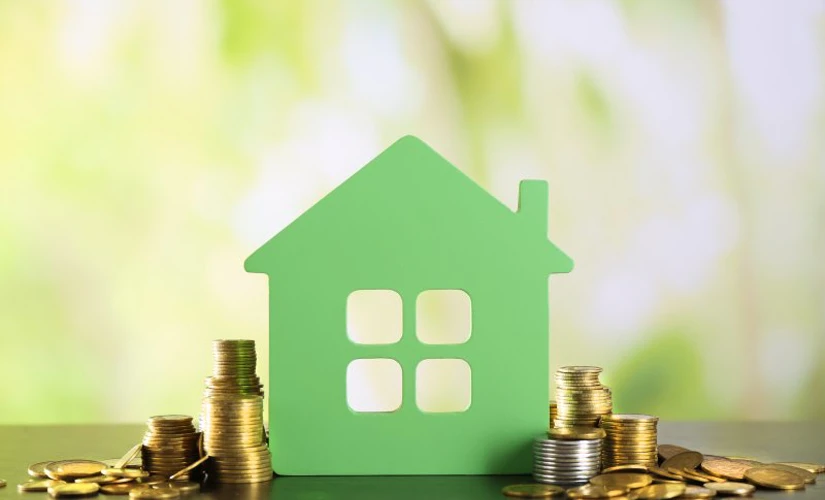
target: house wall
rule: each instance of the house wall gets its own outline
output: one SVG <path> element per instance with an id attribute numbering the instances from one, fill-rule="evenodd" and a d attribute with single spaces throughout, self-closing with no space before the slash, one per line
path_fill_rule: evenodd
<path id="1" fill-rule="evenodd" d="M 275 471 L 281 474 L 475 474 L 529 472 L 531 439 L 546 429 L 548 392 L 547 278 L 539 272 L 503 264 L 494 272 L 481 274 L 462 259 L 451 265 L 446 261 L 424 256 L 420 261 L 401 263 L 377 259 L 373 267 L 331 258 L 313 269 L 291 269 L 270 280 L 270 427 Z M 355 345 L 346 337 L 346 297 L 356 289 L 395 289 L 404 299 L 404 334 L 400 342 L 390 345 Z M 459 345 L 425 345 L 415 337 L 415 298 L 420 291 L 441 288 L 460 288 L 471 296 L 473 329 L 469 342 Z M 472 371 L 472 405 L 466 413 L 424 414 L 415 405 L 415 368 L 420 359 L 461 358 L 470 364 Z M 350 361 L 364 358 L 393 358 L 403 367 L 403 404 L 394 413 L 356 414 L 346 406 L 346 368 Z"/>

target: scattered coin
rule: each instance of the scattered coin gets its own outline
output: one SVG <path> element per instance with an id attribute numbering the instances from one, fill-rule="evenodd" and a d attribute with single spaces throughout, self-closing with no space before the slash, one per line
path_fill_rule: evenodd
<path id="1" fill-rule="evenodd" d="M 701 469 L 707 472 L 726 479 L 736 481 L 742 481 L 744 478 L 744 472 L 753 467 L 752 465 L 723 457 L 707 457 L 706 455 L 701 464 Z"/>
<path id="2" fill-rule="evenodd" d="M 800 462 L 780 462 L 779 464 L 792 466 L 807 470 L 812 473 L 816 474 L 820 474 L 825 473 L 825 465 L 821 464 L 810 463 Z"/>
<path id="3" fill-rule="evenodd" d="M 101 493 L 109 495 L 128 495 L 132 489 L 143 487 L 145 487 L 145 485 L 133 482 L 128 483 L 112 484 L 101 485 L 100 490 Z"/>
<path id="4" fill-rule="evenodd" d="M 210 458 L 207 454 L 183 469 L 173 474 L 168 478 L 171 480 L 176 480 L 183 477 L 188 477 L 189 473 L 201 465 Z"/>
<path id="5" fill-rule="evenodd" d="M 47 492 L 53 497 L 85 496 L 96 494 L 99 491 L 100 487 L 97 483 L 64 483 L 62 484 L 56 484 L 49 487 Z"/>
<path id="6" fill-rule="evenodd" d="M 115 468 L 123 468 L 136 458 L 141 451 L 142 447 L 142 443 L 138 443 L 132 448 L 112 466 Z"/>
<path id="7" fill-rule="evenodd" d="M 658 456 L 662 462 L 675 455 L 687 451 L 692 451 L 688 449 L 680 446 L 669 444 L 659 444 L 658 447 Z"/>
<path id="8" fill-rule="evenodd" d="M 751 496 L 754 492 L 756 488 L 751 484 L 739 482 L 727 482 L 723 483 L 707 483 L 704 487 L 717 493 L 721 496 Z"/>
<path id="9" fill-rule="evenodd" d="M 116 478 L 132 478 L 130 479 L 143 478 L 150 476 L 150 472 L 139 469 L 122 468 L 110 467 L 106 467 L 101 471 L 103 475 L 108 476 L 112 476 Z"/>
<path id="10" fill-rule="evenodd" d="M 774 489 L 791 490 L 804 489 L 805 485 L 804 479 L 795 473 L 769 467 L 762 466 L 751 468 L 745 472 L 745 478 L 752 483 L 756 485 Z"/>
<path id="11" fill-rule="evenodd" d="M 782 464 L 774 463 L 769 464 L 765 464 L 764 467 L 772 468 L 789 472 L 799 475 L 803 479 L 806 484 L 812 484 L 816 482 L 816 474 L 801 468 L 793 466 Z"/>
<path id="12" fill-rule="evenodd" d="M 0 488 L 6 487 L 7 486 L 7 482 L 5 480 L 1 479 L 0 480 Z"/>
<path id="13" fill-rule="evenodd" d="M 39 480 L 34 480 L 19 484 L 17 488 L 19 492 L 46 492 L 50 486 L 61 484 L 65 484 L 65 481 L 58 480 L 44 479 Z"/>
<path id="14" fill-rule="evenodd" d="M 90 460 L 76 459 L 74 460 L 66 460 L 51 462 L 44 467 L 44 473 L 50 478 L 54 480 L 61 480 L 65 479 L 69 480 L 96 475 L 100 473 L 107 466 L 102 462 Z"/>
<path id="15" fill-rule="evenodd" d="M 33 478 L 37 478 L 44 479 L 48 478 L 44 470 L 44 468 L 53 461 L 47 461 L 45 462 L 40 462 L 30 465 L 28 469 L 28 475 Z"/>
<path id="16" fill-rule="evenodd" d="M 640 488 L 652 484 L 652 478 L 649 474 L 629 473 L 611 473 L 594 476 L 590 479 L 590 483 L 597 486 L 602 486 L 610 488 L 623 489 L 627 490 Z"/>
<path id="17" fill-rule="evenodd" d="M 662 468 L 668 470 L 672 467 L 679 470 L 686 469 L 695 469 L 702 464 L 704 458 L 701 453 L 694 451 L 686 451 L 673 456 L 664 461 L 661 465 Z"/>
<path id="18" fill-rule="evenodd" d="M 665 478 L 665 479 L 681 481 L 682 480 L 681 476 L 672 473 L 665 470 L 660 467 L 656 466 L 649 466 L 647 471 L 661 478 Z"/>
<path id="19" fill-rule="evenodd" d="M 686 485 L 684 492 L 679 498 L 686 499 L 705 499 L 712 498 L 716 495 L 716 491 L 708 488 L 692 485 Z M 720 483 L 713 483 L 716 484 L 722 484 Z"/>
<path id="20" fill-rule="evenodd" d="M 112 476 L 108 476 L 101 474 L 81 478 L 77 478 L 74 482 L 79 483 L 96 483 L 100 485 L 114 483 L 119 478 Z"/>
<path id="21" fill-rule="evenodd" d="M 663 500 L 675 498 L 680 496 L 685 492 L 686 488 L 684 484 L 653 484 L 641 488 L 633 492 L 634 498 L 641 500 Z"/>
<path id="22" fill-rule="evenodd" d="M 132 489 L 129 493 L 130 499 L 153 500 L 166 500 L 179 498 L 181 494 L 180 490 L 171 488 L 156 488 L 148 486 Z"/>
<path id="23" fill-rule="evenodd" d="M 521 498 L 546 498 L 554 496 L 563 495 L 565 490 L 558 486 L 543 484 L 516 484 L 505 486 L 502 490 L 502 492 L 505 496 Z"/>
<path id="24" fill-rule="evenodd" d="M 168 481 L 168 478 L 160 475 L 150 475 L 146 477 L 137 480 L 137 484 L 144 485 L 151 485 L 160 484 Z"/>
<path id="25" fill-rule="evenodd" d="M 575 499 L 598 499 L 619 497 L 624 495 L 629 491 L 625 488 L 608 487 L 599 485 L 588 484 L 573 488 L 568 489 L 566 493 L 568 498 Z"/>
<path id="26" fill-rule="evenodd" d="M 166 487 L 178 489 L 182 494 L 185 494 L 198 491 L 200 490 L 200 484 L 196 482 L 189 481 L 172 480 L 154 486 L 157 487 Z"/>

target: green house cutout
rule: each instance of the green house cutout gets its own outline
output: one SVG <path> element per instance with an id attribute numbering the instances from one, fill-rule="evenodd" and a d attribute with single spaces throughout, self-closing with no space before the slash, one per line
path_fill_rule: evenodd
<path id="1" fill-rule="evenodd" d="M 269 400 L 270 442 L 274 471 L 281 475 L 348 475 L 513 474 L 530 472 L 532 438 L 546 430 L 549 389 L 548 275 L 572 270 L 573 261 L 547 239 L 548 191 L 546 181 L 521 181 L 518 210 L 514 213 L 415 136 L 401 138 L 252 254 L 245 262 L 246 271 L 268 275 L 270 359 Z M 350 339 L 347 330 L 347 303 L 353 293 L 371 290 L 393 290 L 400 299 L 402 335 L 388 344 L 359 344 Z M 417 333 L 416 305 L 421 294 L 435 290 L 461 290 L 469 297 L 471 324 L 470 337 L 453 344 L 424 342 Z M 461 412 L 423 411 L 417 403 L 416 373 L 422 364 L 434 360 L 462 360 L 469 371 L 470 402 Z M 365 412 L 352 410 L 347 400 L 347 377 L 351 364 L 379 358 L 398 367 L 401 401 L 395 411 Z"/>

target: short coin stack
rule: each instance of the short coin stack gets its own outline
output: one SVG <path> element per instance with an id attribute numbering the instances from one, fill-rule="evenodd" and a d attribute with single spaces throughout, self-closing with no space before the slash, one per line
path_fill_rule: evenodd
<path id="1" fill-rule="evenodd" d="M 534 460 L 533 465 L 533 476 L 535 481 L 546 484 L 576 485 L 585 483 L 600 471 L 600 462 L 604 433 L 601 429 L 587 428 L 566 428 L 562 429 L 551 429 L 546 436 L 540 436 L 534 440 L 533 451 Z"/>
<path id="2" fill-rule="evenodd" d="M 256 365 L 255 345 L 253 340 L 218 340 L 213 343 L 214 366 L 212 376 L 206 379 L 207 389 L 202 403 L 201 426 L 204 436 L 204 449 L 211 459 L 206 465 L 208 480 L 221 483 L 256 483 L 268 481 L 272 479 L 271 456 L 266 443 L 263 422 L 263 393 L 260 381 L 255 373 Z"/>
<path id="3" fill-rule="evenodd" d="M 557 415 L 554 421 L 554 427 L 597 426 L 601 417 L 612 413 L 612 396 L 609 388 L 602 385 L 598 379 L 602 369 L 598 367 L 588 366 L 568 366 L 558 369 L 555 375 L 556 389 Z"/>
<path id="4" fill-rule="evenodd" d="M 614 414 L 603 417 L 600 424 L 606 433 L 602 460 L 604 468 L 625 465 L 657 466 L 657 428 L 658 418 L 653 416 L 636 414 Z"/>
<path id="5" fill-rule="evenodd" d="M 183 415 L 163 415 L 150 417 L 147 422 L 148 429 L 144 436 L 142 446 L 142 462 L 144 469 L 150 473 L 167 478 L 199 459 L 198 443 L 199 435 L 192 424 L 192 417 Z"/>

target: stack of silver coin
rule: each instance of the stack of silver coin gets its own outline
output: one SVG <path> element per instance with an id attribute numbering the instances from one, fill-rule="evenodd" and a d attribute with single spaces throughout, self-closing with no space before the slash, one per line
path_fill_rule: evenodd
<path id="1" fill-rule="evenodd" d="M 534 440 L 533 453 L 534 458 L 533 469 L 533 478 L 540 483 L 562 485 L 577 485 L 587 483 L 589 479 L 600 473 L 600 463 L 603 438 L 583 439 L 558 439 L 542 435 Z"/>

